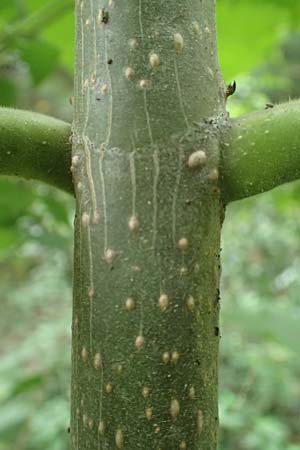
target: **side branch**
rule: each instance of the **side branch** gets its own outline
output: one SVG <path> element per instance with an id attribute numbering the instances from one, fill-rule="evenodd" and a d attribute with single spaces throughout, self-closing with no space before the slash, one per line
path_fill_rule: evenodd
<path id="1" fill-rule="evenodd" d="M 34 179 L 42 181 L 73 194 L 73 187 L 70 169 L 71 161 L 71 145 L 69 141 L 71 133 L 71 129 L 70 125 L 62 121 L 46 116 L 28 111 L 24 111 L 5 108 L 0 108 L 0 175 L 9 175 L 18 176 L 27 179 Z"/>
<path id="2" fill-rule="evenodd" d="M 222 186 L 224 201 L 227 203 L 264 192 L 283 184 L 300 178 L 300 101 L 292 101 L 258 113 L 253 113 L 232 121 L 231 126 L 222 137 Z"/>

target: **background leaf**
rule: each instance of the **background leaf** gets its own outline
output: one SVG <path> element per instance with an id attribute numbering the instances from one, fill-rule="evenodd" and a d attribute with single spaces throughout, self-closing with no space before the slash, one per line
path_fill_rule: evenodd
<path id="1" fill-rule="evenodd" d="M 21 42 L 18 46 L 22 60 L 28 64 L 31 75 L 33 80 L 35 84 L 39 84 L 42 81 L 47 77 L 53 73 L 57 66 L 59 59 L 59 49 L 55 46 L 42 39 L 38 39 L 34 41 L 25 41 Z"/>

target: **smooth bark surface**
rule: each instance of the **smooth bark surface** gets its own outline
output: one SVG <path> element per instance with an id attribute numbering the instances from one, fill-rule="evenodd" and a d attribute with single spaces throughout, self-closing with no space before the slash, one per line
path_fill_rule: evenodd
<path id="1" fill-rule="evenodd" d="M 73 450 L 102 449 L 159 450 L 215 450 L 217 446 L 218 412 L 217 401 L 219 324 L 219 261 L 220 233 L 223 211 L 218 184 L 219 149 L 219 130 L 226 125 L 224 90 L 216 59 L 215 28 L 215 2 L 210 0 L 191 0 L 110 2 L 102 5 L 92 0 L 77 2 L 75 112 L 72 165 L 77 199 L 74 292 L 71 438 Z"/>

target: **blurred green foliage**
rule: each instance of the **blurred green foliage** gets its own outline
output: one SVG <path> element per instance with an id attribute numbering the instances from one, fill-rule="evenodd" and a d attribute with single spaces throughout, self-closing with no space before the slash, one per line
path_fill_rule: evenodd
<path id="1" fill-rule="evenodd" d="M 73 202 L 68 196 L 42 185 L 31 185 L 22 181 L 14 181 L 1 178 L 0 183 L 0 289 L 1 303 L 0 328 L 1 332 L 0 371 L 0 449 L 43 449 L 63 450 L 67 448 L 66 432 L 69 418 L 70 343 L 72 262 L 72 236 Z"/>
<path id="2" fill-rule="evenodd" d="M 221 450 L 252 450 L 295 450 L 300 448 L 300 364 L 299 351 L 300 331 L 298 326 L 300 315 L 300 247 L 299 243 L 300 227 L 299 215 L 300 209 L 300 187 L 299 182 L 276 189 L 272 192 L 231 205 L 228 209 L 222 236 L 223 255 L 222 298 L 222 326 L 220 392 Z"/>
<path id="3" fill-rule="evenodd" d="M 299 353 L 300 331 L 298 324 L 300 316 L 300 220 L 300 185 L 296 183 L 229 206 L 223 230 L 222 322 L 220 391 L 221 450 L 300 450 L 300 362 Z M 0 183 L 0 291 L 1 303 L 0 326 L 1 334 L 0 361 L 0 450 L 68 450 L 71 308 L 73 199 L 46 186 L 1 178 Z M 300 94 L 300 3 L 292 0 L 218 0 L 218 37 L 221 65 L 226 81 L 237 80 L 237 93 L 227 102 L 231 115 L 238 115 L 254 109 L 262 109 L 267 102 L 285 101 Z M 0 0 L 0 104 L 36 110 L 71 121 L 72 107 L 67 99 L 72 95 L 74 42 L 73 17 L 72 8 L 63 11 L 28 37 L 12 31 L 20 29 L 20 23 L 49 4 L 63 5 L 55 0 Z M 15 37 L 7 42 L 9 32 Z"/>

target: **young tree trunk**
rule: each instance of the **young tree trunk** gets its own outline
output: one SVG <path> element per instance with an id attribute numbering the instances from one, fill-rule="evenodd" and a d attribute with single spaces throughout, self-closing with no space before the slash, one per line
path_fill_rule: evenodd
<path id="1" fill-rule="evenodd" d="M 219 329 L 218 325 L 220 232 L 223 210 L 218 178 L 219 154 L 219 131 L 226 126 L 224 85 L 220 77 L 216 54 L 215 0 L 152 0 L 118 1 L 78 0 L 76 4 L 76 69 L 72 167 L 77 201 L 75 248 L 72 378 L 72 406 L 71 437 L 73 450 L 120 449 L 139 450 L 215 450 L 217 446 L 218 412 L 217 403 Z"/>

